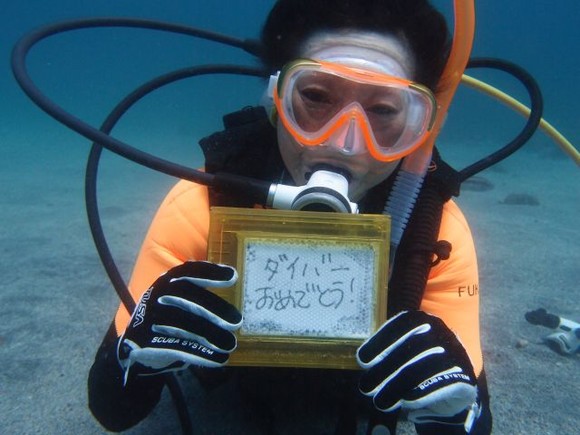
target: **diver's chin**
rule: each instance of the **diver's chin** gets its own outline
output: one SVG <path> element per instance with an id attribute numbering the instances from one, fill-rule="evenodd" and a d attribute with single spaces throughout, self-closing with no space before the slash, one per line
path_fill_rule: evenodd
<path id="1" fill-rule="evenodd" d="M 341 175 L 349 182 L 352 178 L 351 172 L 347 169 L 343 167 L 330 164 L 326 163 L 320 163 L 314 165 L 308 170 L 304 173 L 303 178 L 307 181 L 311 178 L 312 174 L 318 171 L 325 171 Z"/>
<path id="2" fill-rule="evenodd" d="M 357 203 L 363 198 L 365 192 L 361 192 L 358 186 L 350 184 L 349 187 L 348 196 L 350 200 L 351 201 Z"/>

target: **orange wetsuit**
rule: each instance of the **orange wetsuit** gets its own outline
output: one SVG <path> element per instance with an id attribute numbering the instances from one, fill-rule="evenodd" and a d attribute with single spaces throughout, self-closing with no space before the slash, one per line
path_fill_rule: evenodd
<path id="1" fill-rule="evenodd" d="M 442 261 L 431 269 L 427 285 L 421 305 L 422 310 L 440 317 L 457 335 L 469 354 L 477 374 L 482 371 L 482 359 L 479 334 L 479 288 L 478 271 L 475 250 L 470 231 L 462 212 L 453 201 L 448 201 L 444 206 L 439 236 L 438 240 L 446 240 L 452 244 L 452 251 L 449 259 Z M 135 301 L 139 300 L 143 292 L 165 271 L 188 260 L 204 260 L 206 256 L 209 221 L 209 204 L 207 187 L 186 181 L 179 181 L 166 197 L 156 214 L 145 239 L 137 260 L 129 286 Z M 117 334 L 121 334 L 128 323 L 129 314 L 121 305 L 115 319 Z"/>

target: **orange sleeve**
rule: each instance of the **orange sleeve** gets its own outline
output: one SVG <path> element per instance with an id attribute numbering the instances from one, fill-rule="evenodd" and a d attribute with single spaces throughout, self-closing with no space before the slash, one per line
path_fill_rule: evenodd
<path id="1" fill-rule="evenodd" d="M 150 226 L 137 259 L 129 285 L 133 300 L 138 301 L 151 284 L 162 274 L 171 268 L 188 260 L 205 260 L 207 253 L 207 240 L 209 225 L 209 204 L 207 187 L 191 182 L 182 180 L 173 187 L 160 206 Z M 118 336 L 123 333 L 130 318 L 128 311 L 121 305 L 118 310 L 115 319 L 115 324 Z"/>
<path id="2" fill-rule="evenodd" d="M 451 243 L 452 247 L 450 258 L 442 261 L 431 269 L 425 293 L 421 305 L 421 310 L 440 317 L 450 329 L 454 331 L 467 350 L 477 375 L 482 371 L 483 363 L 480 340 L 479 319 L 479 281 L 476 252 L 470 230 L 464 216 L 458 206 L 452 201 L 448 201 L 444 207 L 439 236 L 439 240 L 445 240 Z"/>

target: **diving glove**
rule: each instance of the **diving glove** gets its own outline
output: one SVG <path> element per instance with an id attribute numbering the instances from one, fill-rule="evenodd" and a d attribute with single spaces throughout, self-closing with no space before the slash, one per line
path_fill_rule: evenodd
<path id="1" fill-rule="evenodd" d="M 219 367 L 226 363 L 231 352 L 236 348 L 237 342 L 234 333 L 242 324 L 242 315 L 235 307 L 204 287 L 223 288 L 232 286 L 237 281 L 237 272 L 233 267 L 206 262 L 196 262 L 190 261 L 173 268 L 157 279 L 143 295 L 131 318 L 128 327 L 118 341 L 117 352 L 118 361 L 125 372 L 125 384 L 130 370 L 135 370 L 137 375 L 152 375 L 169 371 L 181 370 L 191 365 L 210 367 Z"/>
<path id="2" fill-rule="evenodd" d="M 357 361 L 365 371 L 361 378 L 359 388 L 364 395 L 372 397 L 375 408 L 386 413 L 393 413 L 401 410 L 408 412 L 408 419 L 418 425 L 432 423 L 458 425 L 463 425 L 467 434 L 480 413 L 477 397 L 476 376 L 466 351 L 456 336 L 439 318 L 420 311 L 404 311 L 388 320 L 377 332 L 363 343 L 357 352 Z"/>

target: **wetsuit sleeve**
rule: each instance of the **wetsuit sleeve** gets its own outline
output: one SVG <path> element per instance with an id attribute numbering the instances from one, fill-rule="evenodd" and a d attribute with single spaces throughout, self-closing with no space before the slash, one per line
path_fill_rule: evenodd
<path id="1" fill-rule="evenodd" d="M 207 188 L 203 186 L 187 181 L 179 181 L 165 198 L 157 212 L 151 224 L 140 251 L 129 284 L 129 288 L 134 300 L 138 301 L 150 285 L 162 274 L 171 268 L 183 263 L 188 260 L 205 260 L 207 256 L 207 240 L 209 224 L 209 204 Z M 117 335 L 121 336 L 131 316 L 121 304 L 115 318 Z"/>
<path id="2" fill-rule="evenodd" d="M 442 261 L 431 269 L 425 293 L 421 305 L 421 310 L 428 312 L 441 318 L 451 330 L 455 332 L 466 349 L 473 365 L 476 374 L 481 373 L 483 366 L 480 338 L 479 319 L 479 279 L 476 252 L 470 230 L 464 216 L 461 211 L 453 201 L 448 201 L 444 207 L 439 236 L 439 240 L 445 240 L 451 243 L 452 247 L 450 258 Z"/>
<path id="3" fill-rule="evenodd" d="M 108 430 L 117 432 L 125 430 L 135 425 L 147 416 L 158 403 L 164 383 L 163 378 L 159 376 L 139 377 L 130 375 L 126 385 L 123 385 L 124 373 L 117 360 L 116 355 L 117 336 L 114 325 L 112 324 L 99 349 L 89 373 L 88 382 L 88 396 L 89 408 L 97 420 Z"/>
<path id="4" fill-rule="evenodd" d="M 207 189 L 203 186 L 185 181 L 179 181 L 166 197 L 157 212 L 148 231 L 137 260 L 129 286 L 133 299 L 137 302 L 150 285 L 163 273 L 172 267 L 181 264 L 187 260 L 202 260 L 206 258 L 209 211 Z M 100 346 L 89 374 L 88 383 L 89 406 L 96 419 L 108 430 L 121 431 L 131 427 L 146 417 L 157 404 L 164 384 L 162 376 L 129 376 L 126 385 L 123 385 L 124 375 L 115 355 L 118 338 L 124 331 L 131 316 L 121 304 L 114 321 Z"/>
<path id="5" fill-rule="evenodd" d="M 431 269 L 423 300 L 421 304 L 421 310 L 439 316 L 457 336 L 467 351 L 477 377 L 478 397 L 480 401 L 481 413 L 470 433 L 480 435 L 491 433 L 492 421 L 486 377 L 484 367 L 480 340 L 479 307 L 480 289 L 476 251 L 470 229 L 462 212 L 453 201 L 448 201 L 444 207 L 438 240 L 445 240 L 451 243 L 452 247 L 450 258 L 442 261 Z M 431 428 L 427 425 L 417 432 L 423 435 L 441 433 L 456 433 L 436 425 Z M 464 433 L 460 427 L 457 433 Z"/>

